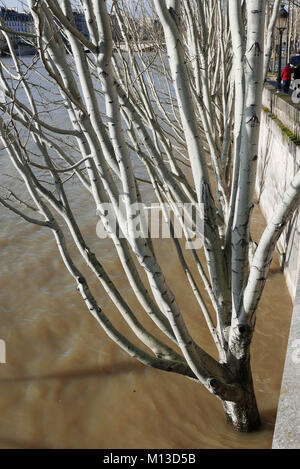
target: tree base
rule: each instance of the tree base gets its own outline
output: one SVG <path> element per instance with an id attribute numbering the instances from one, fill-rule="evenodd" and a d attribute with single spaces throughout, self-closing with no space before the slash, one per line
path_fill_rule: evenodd
<path id="1" fill-rule="evenodd" d="M 249 397 L 240 403 L 230 402 L 223 402 L 226 419 L 233 427 L 235 431 L 240 432 L 250 432 L 257 431 L 261 424 L 258 410 L 254 394 L 253 396 L 247 396 Z"/>

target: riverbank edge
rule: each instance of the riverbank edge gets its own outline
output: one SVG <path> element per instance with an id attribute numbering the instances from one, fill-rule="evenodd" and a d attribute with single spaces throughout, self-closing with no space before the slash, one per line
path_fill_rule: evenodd
<path id="1" fill-rule="evenodd" d="M 300 105 L 292 103 L 291 98 L 281 93 L 277 93 L 273 86 L 266 84 L 263 92 L 262 129 L 260 141 L 259 166 L 257 182 L 257 194 L 260 200 L 260 207 L 267 221 L 271 218 L 273 210 L 269 208 L 277 205 L 278 197 L 282 197 L 282 192 L 300 166 Z M 283 271 L 293 302 L 293 309 L 286 355 L 280 393 L 272 445 L 272 449 L 300 449 L 300 274 L 300 208 L 295 215 L 276 246 L 281 258 Z M 281 144 L 285 149 L 286 155 L 279 151 Z M 286 165 L 285 172 L 280 171 L 282 163 Z M 271 183 L 268 179 L 268 171 L 273 179 Z M 264 180 L 264 187 L 263 191 L 260 180 Z M 276 164 L 280 165 L 276 172 Z"/>

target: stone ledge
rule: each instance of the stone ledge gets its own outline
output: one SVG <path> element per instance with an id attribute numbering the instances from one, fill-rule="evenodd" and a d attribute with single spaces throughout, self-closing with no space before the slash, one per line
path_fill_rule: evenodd
<path id="1" fill-rule="evenodd" d="M 261 128 L 257 183 L 256 187 L 260 200 L 261 208 L 267 219 L 271 217 L 274 207 L 283 194 L 286 188 L 300 165 L 300 104 L 293 104 L 290 97 L 281 93 L 277 93 L 273 86 L 266 84 L 263 93 L 263 109 L 261 119 Z M 277 245 L 280 252 L 284 253 L 284 271 L 289 289 L 294 300 L 294 304 L 286 356 L 273 439 L 272 449 L 300 449 L 300 216 L 300 210 L 298 209 L 286 230 L 281 237 Z"/>
<path id="2" fill-rule="evenodd" d="M 261 211 L 268 222 L 272 216 L 275 208 L 280 200 L 296 172 L 300 167 L 300 148 L 299 139 L 291 133 L 289 129 L 276 117 L 277 109 L 273 107 L 273 115 L 265 102 L 261 116 L 260 142 L 259 144 L 256 189 Z M 284 272 L 288 288 L 293 300 L 295 296 L 298 274 L 300 267 L 300 211 L 298 209 L 292 219 L 288 224 L 277 243 L 277 249 L 281 259 L 282 268 Z"/>
<path id="3" fill-rule="evenodd" d="M 291 101 L 291 97 L 283 93 L 277 93 L 275 87 L 267 83 L 266 83 L 264 87 L 263 94 L 263 105 L 269 108 L 271 113 L 275 114 L 278 119 L 294 134 L 300 139 L 300 104 L 296 104 Z"/>

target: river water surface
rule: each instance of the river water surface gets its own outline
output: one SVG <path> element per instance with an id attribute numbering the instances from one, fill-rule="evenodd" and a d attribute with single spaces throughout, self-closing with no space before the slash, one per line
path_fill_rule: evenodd
<path id="1" fill-rule="evenodd" d="M 181 376 L 147 368 L 131 359 L 109 340 L 86 310 L 64 266 L 57 255 L 57 249 L 48 232 L 25 224 L 1 208 L 0 256 L 1 260 L 1 320 L 0 337 L 5 340 L 7 347 L 7 364 L 0 364 L 0 447 L 5 448 L 239 448 L 270 448 L 279 392 L 291 311 L 291 301 L 277 262 L 273 265 L 259 309 L 252 356 L 255 387 L 263 422 L 262 431 L 248 435 L 237 434 L 225 423 L 221 403 L 199 385 Z M 172 289 L 176 291 L 183 311 L 189 311 L 189 326 L 197 331 L 199 342 L 210 349 L 206 327 L 199 328 L 199 311 L 192 299 L 171 247 L 163 241 L 159 249 Z M 123 293 L 127 288 L 118 261 L 106 250 L 105 260 L 114 279 Z M 101 305 L 107 310 L 109 304 L 104 298 Z M 258 224 L 264 222 L 258 213 Z M 92 224 L 90 230 L 96 230 Z"/>
<path id="2" fill-rule="evenodd" d="M 255 387 L 263 424 L 261 431 L 247 435 L 236 433 L 226 424 L 220 402 L 201 386 L 181 376 L 147 368 L 130 358 L 112 343 L 85 308 L 73 282 L 58 255 L 56 245 L 48 231 L 26 224 L 1 206 L 0 257 L 0 305 L 1 311 L 0 336 L 6 343 L 7 364 L 0 364 L 0 448 L 7 448 L 221 448 L 270 448 L 271 444 L 286 349 L 292 304 L 280 270 L 278 260 L 274 260 L 258 312 L 257 325 L 253 342 L 252 363 Z M 155 243 L 170 286 L 176 292 L 179 303 L 194 337 L 207 351 L 214 353 L 205 325 L 177 262 L 174 250 L 167 239 Z M 89 240 L 97 245 L 98 254 L 122 293 L 128 293 L 132 306 L 135 302 L 123 277 L 121 266 L 110 247 L 109 241 L 97 239 L 94 209 L 86 206 L 85 194 L 74 184 L 73 202 L 80 217 L 83 230 Z M 95 284 L 100 305 L 109 316 L 124 328 L 100 287 Z M 254 218 L 254 240 L 263 229 L 264 221 L 257 209 Z M 2 152 L 1 159 L 2 171 L 4 157 Z"/>

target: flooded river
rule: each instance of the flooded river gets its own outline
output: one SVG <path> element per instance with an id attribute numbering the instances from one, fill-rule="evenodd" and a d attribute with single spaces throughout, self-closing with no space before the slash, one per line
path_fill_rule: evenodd
<path id="1" fill-rule="evenodd" d="M 85 308 L 72 280 L 59 257 L 54 240 L 46 229 L 26 224 L 1 206 L 0 255 L 0 338 L 6 342 L 6 364 L 0 364 L 0 448 L 217 448 L 270 448 L 271 444 L 286 349 L 292 305 L 278 262 L 274 260 L 259 309 L 252 350 L 252 364 L 256 393 L 263 424 L 261 431 L 247 435 L 235 433 L 225 422 L 221 403 L 201 386 L 181 376 L 148 368 L 130 358 L 112 343 Z M 185 318 L 196 339 L 208 352 L 215 353 L 198 308 L 176 259 L 175 251 L 167 239 L 155 242 L 171 289 L 176 292 L 179 305 L 186 314 Z M 85 195 L 77 185 L 73 186 L 73 202 L 80 217 L 82 229 L 90 242 L 95 244 L 100 258 L 120 290 L 128 296 L 133 307 L 136 303 L 123 276 L 121 267 L 108 240 L 99 240 L 96 235 L 96 222 L 93 207 L 87 207 Z M 100 287 L 95 282 L 92 286 L 103 309 L 113 321 L 121 321 Z M 254 240 L 264 227 L 264 220 L 256 209 Z M 125 326 L 120 323 L 121 332 Z"/>
<path id="2" fill-rule="evenodd" d="M 199 385 L 181 376 L 147 368 L 131 359 L 109 340 L 85 308 L 68 273 L 58 257 L 55 244 L 47 231 L 25 224 L 13 215 L 1 208 L 1 223 L 0 246 L 1 289 L 0 293 L 1 319 L 0 338 L 5 340 L 7 347 L 7 364 L 0 364 L 0 448 L 270 448 L 278 399 L 291 313 L 291 301 L 277 262 L 273 263 L 270 276 L 259 309 L 252 356 L 255 387 L 263 424 L 262 431 L 248 435 L 237 434 L 225 423 L 221 403 Z M 199 327 L 199 312 L 175 259 L 173 248 L 161 240 L 159 248 L 171 287 L 178 293 L 179 303 L 183 311 L 189 311 L 188 323 L 197 333 L 197 339 L 208 351 L 212 347 L 205 327 Z M 110 273 L 122 291 L 128 288 L 124 281 L 119 263 L 106 246 L 104 258 Z M 264 224 L 258 212 L 256 216 L 257 229 Z M 107 312 L 111 306 L 104 297 L 101 304 Z M 86 231 L 95 232 L 95 225 L 89 226 L 86 214 Z"/>

